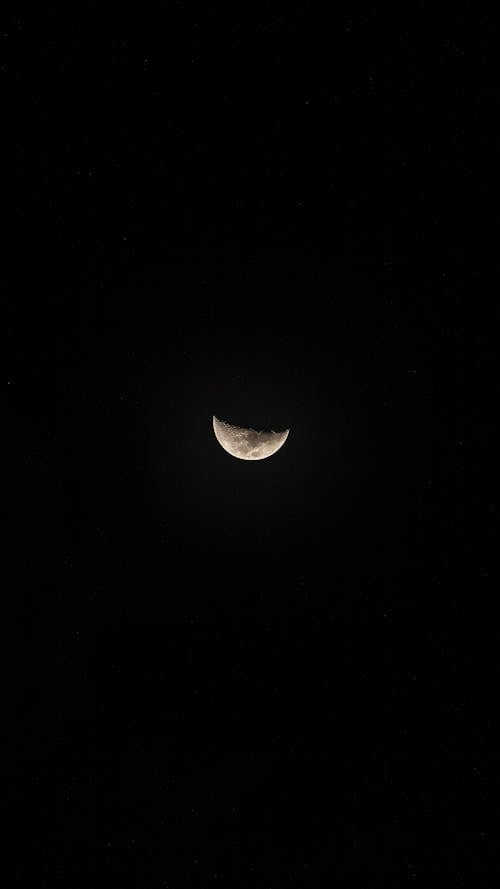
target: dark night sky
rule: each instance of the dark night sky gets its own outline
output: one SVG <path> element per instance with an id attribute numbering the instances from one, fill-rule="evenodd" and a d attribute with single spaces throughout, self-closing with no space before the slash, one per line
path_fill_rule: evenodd
<path id="1" fill-rule="evenodd" d="M 421 885 L 493 887 L 494 877 L 492 676 L 498 635 L 491 611 L 497 497 L 483 474 L 495 403 L 492 293 L 498 292 L 494 47 L 499 36 L 485 14 L 353 17 L 339 11 L 327 22 L 306 6 L 228 17 L 221 11 L 179 2 L 118 15 L 93 3 L 14 17 L 2 33 L 4 115 L 10 156 L 3 204 L 8 221 L 1 275 L 7 357 L 6 411 L 14 448 L 15 501 L 7 539 L 16 565 L 16 653 L 8 665 L 16 713 L 3 776 L 10 821 L 26 840 L 11 886 L 26 886 L 31 868 L 40 887 L 132 884 L 143 887 L 347 887 L 372 889 Z M 255 463 L 233 460 L 214 441 L 212 414 L 240 425 L 292 429 L 284 448 L 271 459 Z"/>

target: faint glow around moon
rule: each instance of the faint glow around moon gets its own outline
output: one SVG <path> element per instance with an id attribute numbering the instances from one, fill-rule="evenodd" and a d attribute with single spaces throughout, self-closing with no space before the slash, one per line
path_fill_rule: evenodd
<path id="1" fill-rule="evenodd" d="M 224 450 L 236 458 L 244 460 L 261 460 L 271 456 L 281 448 L 288 437 L 289 429 L 280 432 L 270 431 L 259 431 L 249 428 L 238 427 L 221 420 L 213 416 L 213 428 L 217 440 Z"/>

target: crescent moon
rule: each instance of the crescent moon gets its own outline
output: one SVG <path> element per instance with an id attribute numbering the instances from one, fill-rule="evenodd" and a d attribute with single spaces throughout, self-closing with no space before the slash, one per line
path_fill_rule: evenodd
<path id="1" fill-rule="evenodd" d="M 269 431 L 258 431 L 251 428 L 245 428 L 232 425 L 213 416 L 213 428 L 217 440 L 224 450 L 236 458 L 244 460 L 260 460 L 272 456 L 282 447 L 288 436 L 290 429 L 281 432 Z"/>

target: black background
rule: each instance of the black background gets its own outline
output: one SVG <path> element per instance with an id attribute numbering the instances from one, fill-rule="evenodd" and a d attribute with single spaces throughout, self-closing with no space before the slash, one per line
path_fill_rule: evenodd
<path id="1" fill-rule="evenodd" d="M 226 12 L 185 2 L 117 12 L 94 3 L 15 16 L 1 35 L 5 131 L 3 289 L 8 437 L 12 441 L 15 490 L 7 537 L 17 568 L 12 594 L 20 629 L 8 670 L 17 714 L 4 763 L 9 821 L 24 840 L 12 885 L 25 886 L 33 869 L 39 886 L 137 885 L 143 887 L 374 887 L 496 885 L 494 855 L 493 676 L 498 635 L 490 604 L 496 498 L 484 471 L 490 420 L 499 394 L 493 379 L 497 225 L 494 53 L 498 35 L 484 13 L 349 16 L 338 8 L 331 19 L 306 6 Z M 239 425 L 292 429 L 284 448 L 269 461 L 250 463 L 229 458 L 212 436 L 212 414 Z"/>

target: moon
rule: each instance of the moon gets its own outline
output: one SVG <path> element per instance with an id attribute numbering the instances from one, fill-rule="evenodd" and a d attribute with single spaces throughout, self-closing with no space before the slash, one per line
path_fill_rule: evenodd
<path id="1" fill-rule="evenodd" d="M 217 440 L 224 450 L 236 458 L 244 460 L 262 460 L 275 454 L 283 445 L 289 434 L 289 429 L 280 432 L 270 431 L 258 431 L 251 428 L 245 428 L 232 425 L 213 416 L 213 428 Z"/>

